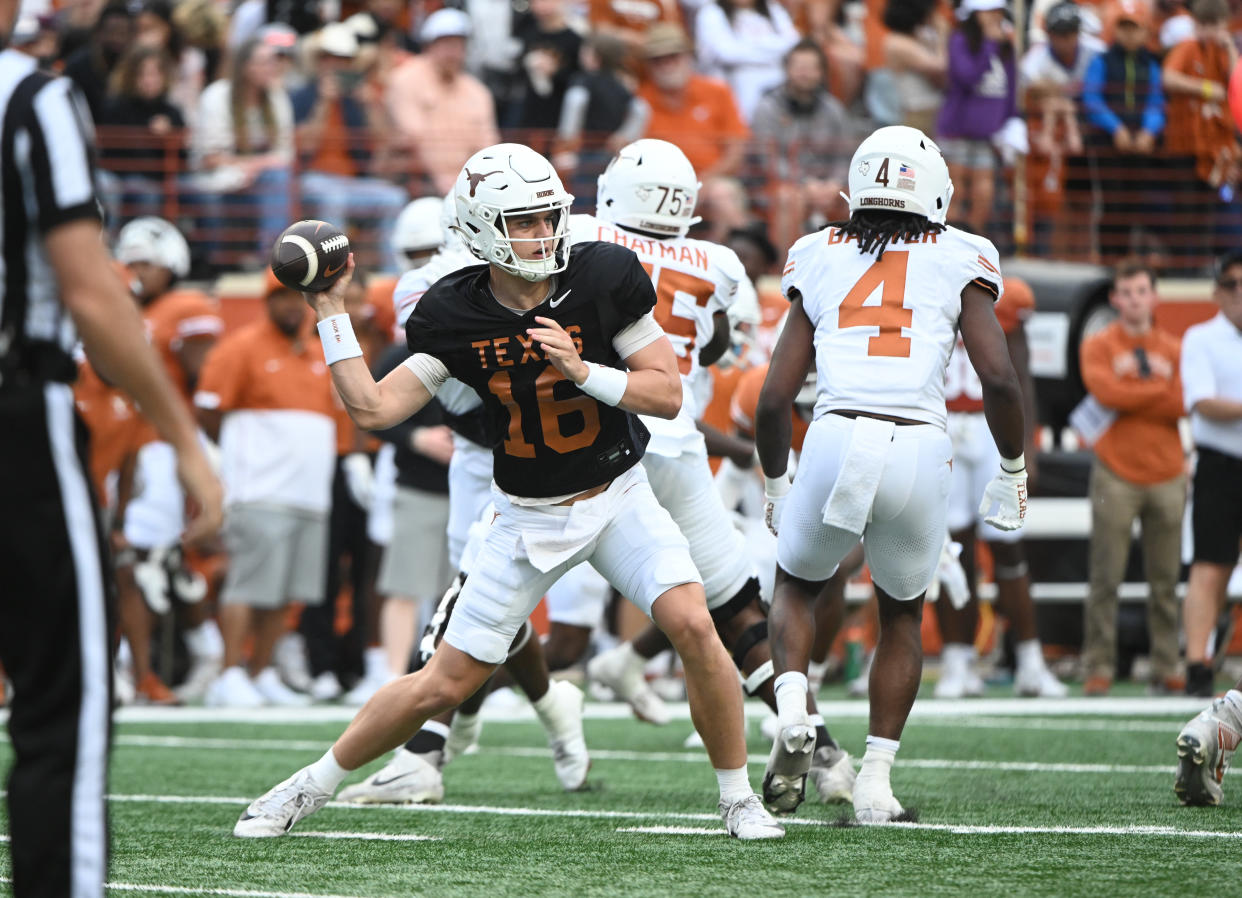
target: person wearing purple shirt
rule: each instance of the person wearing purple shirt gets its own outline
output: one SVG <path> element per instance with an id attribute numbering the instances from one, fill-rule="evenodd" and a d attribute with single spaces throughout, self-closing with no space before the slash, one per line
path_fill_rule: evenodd
<path id="1" fill-rule="evenodd" d="M 974 233 L 985 234 L 993 204 L 996 155 L 992 143 L 1010 119 L 1017 117 L 1016 89 L 1017 83 L 1012 31 L 1005 17 L 1005 0 L 963 0 L 957 11 L 959 22 L 948 43 L 948 78 L 944 100 L 937 123 L 937 137 L 955 183 L 959 185 L 958 201 L 964 200 L 964 225 Z"/>

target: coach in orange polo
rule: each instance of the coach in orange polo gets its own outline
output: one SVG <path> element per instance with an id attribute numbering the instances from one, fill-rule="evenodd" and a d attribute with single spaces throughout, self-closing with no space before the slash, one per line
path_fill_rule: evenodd
<path id="1" fill-rule="evenodd" d="M 1115 675 L 1118 591 L 1128 559 L 1133 521 L 1137 518 L 1141 524 L 1145 573 L 1150 590 L 1147 612 L 1151 665 L 1151 692 L 1180 692 L 1185 682 L 1178 675 L 1178 604 L 1175 591 L 1180 569 L 1182 521 L 1186 497 L 1185 459 L 1177 423 L 1184 412 L 1179 371 L 1180 340 L 1152 323 L 1157 297 L 1154 271 L 1141 261 L 1127 260 L 1116 268 L 1110 299 L 1119 319 L 1083 342 L 1080 350 L 1082 375 L 1087 391 L 1116 417 L 1095 444 L 1089 492 L 1092 514 L 1089 567 L 1089 592 L 1085 610 L 1084 664 L 1087 676 L 1083 691 L 1088 695 L 1106 695 Z"/>
<path id="2" fill-rule="evenodd" d="M 229 568 L 220 599 L 219 623 L 225 645 L 225 670 L 207 692 L 208 705 L 242 707 L 310 703 L 308 698 L 285 687 L 271 664 L 273 646 L 285 627 L 284 606 L 293 601 L 315 604 L 323 601 L 328 515 L 336 450 L 336 399 L 319 341 L 315 339 L 301 294 L 283 286 L 268 272 L 265 316 L 223 337 L 206 357 L 194 401 L 204 430 L 220 443 L 226 500 L 225 542 L 229 553 Z M 254 636 L 248 665 L 242 657 L 246 638 Z"/>

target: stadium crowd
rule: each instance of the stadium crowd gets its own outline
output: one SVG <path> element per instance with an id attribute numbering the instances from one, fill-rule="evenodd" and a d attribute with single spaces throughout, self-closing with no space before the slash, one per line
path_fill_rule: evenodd
<path id="1" fill-rule="evenodd" d="M 1242 227 L 1234 192 L 1240 154 L 1226 96 L 1242 15 L 1226 0 L 1103 0 L 1099 3 L 1037 2 L 1014 12 L 1001 0 L 841 0 L 666 2 L 541 0 L 527 4 L 476 0 L 452 7 L 384 0 L 285 5 L 259 0 L 149 0 L 145 2 L 28 0 L 12 42 L 81 86 L 99 130 L 103 186 L 116 226 L 138 215 L 161 214 L 190 234 L 196 275 L 254 266 L 284 222 L 304 216 L 351 222 L 369 269 L 392 267 L 383 236 L 406 200 L 446 191 L 464 157 L 506 135 L 551 155 L 583 211 L 610 153 L 640 136 L 672 140 L 684 149 L 704 183 L 701 232 L 715 240 L 751 218 L 764 219 L 781 251 L 802 233 L 840 217 L 843 170 L 854 145 L 877 126 L 908 123 L 942 144 L 958 188 L 957 220 L 997 240 L 1001 249 L 1110 263 L 1136 252 L 1163 270 L 1204 271 Z"/>

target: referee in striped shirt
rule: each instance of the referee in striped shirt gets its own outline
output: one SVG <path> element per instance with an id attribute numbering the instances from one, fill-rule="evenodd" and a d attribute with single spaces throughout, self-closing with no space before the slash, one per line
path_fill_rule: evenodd
<path id="1" fill-rule="evenodd" d="M 71 384 L 76 372 L 71 353 L 78 338 L 99 373 L 131 394 L 162 436 L 177 449 L 179 475 L 197 511 L 184 538 L 193 543 L 213 534 L 221 520 L 221 490 L 199 445 L 193 421 L 147 343 L 137 309 L 114 272 L 102 240 L 99 206 L 94 192 L 90 117 L 70 81 L 38 71 L 34 60 L 6 47 L 0 51 L 0 524 L 0 662 L 14 686 L 8 725 L 15 758 L 7 785 L 13 894 L 18 898 L 103 896 L 108 844 L 104 799 L 110 723 L 111 572 L 87 471 L 85 431 L 76 417 Z M 5 43 L 12 28 L 17 0 L 0 0 L 0 35 Z"/>

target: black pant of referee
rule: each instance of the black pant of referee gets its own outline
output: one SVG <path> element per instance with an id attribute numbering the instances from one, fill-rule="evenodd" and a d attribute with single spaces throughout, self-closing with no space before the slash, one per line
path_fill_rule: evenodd
<path id="1" fill-rule="evenodd" d="M 7 791 L 13 892 L 22 898 L 78 895 L 83 884 L 104 882 L 108 839 L 104 799 L 110 732 L 111 687 L 110 634 L 114 606 L 108 556 L 87 471 L 85 430 L 76 415 L 69 384 L 8 377 L 0 386 L 0 662 L 14 687 L 7 725 L 15 758 L 9 776 Z"/>

